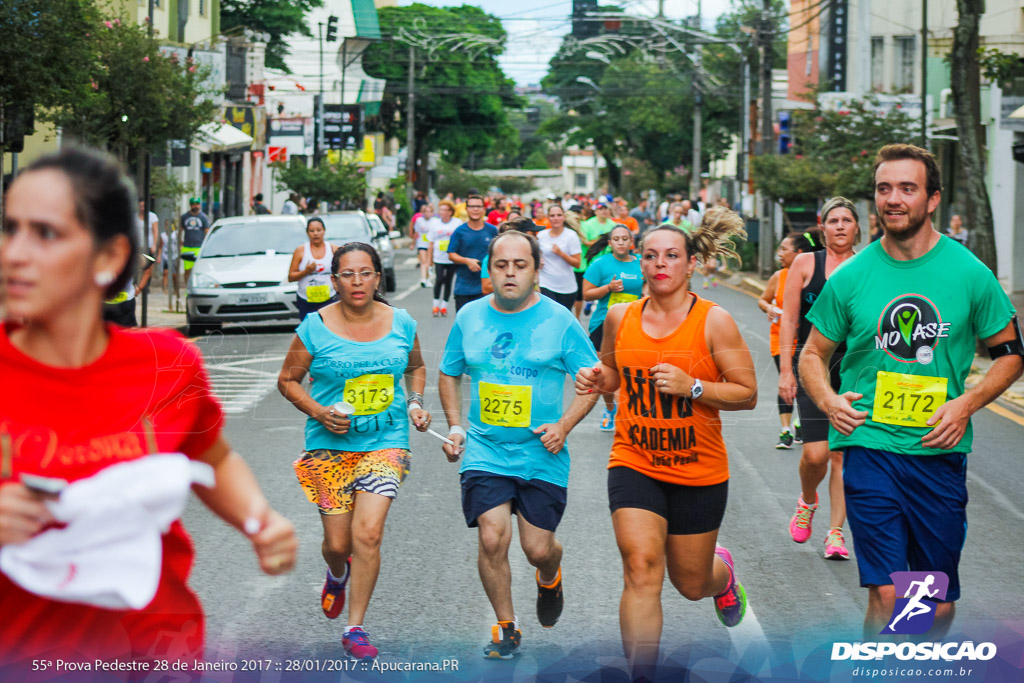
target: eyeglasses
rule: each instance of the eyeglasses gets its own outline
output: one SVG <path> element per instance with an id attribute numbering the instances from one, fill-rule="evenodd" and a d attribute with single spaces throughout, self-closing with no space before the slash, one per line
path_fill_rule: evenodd
<path id="1" fill-rule="evenodd" d="M 368 270 L 364 270 L 359 272 L 351 271 L 345 271 L 335 274 L 335 277 L 339 277 L 344 280 L 351 280 L 358 274 L 361 280 L 369 279 L 377 275 L 376 271 Z"/>

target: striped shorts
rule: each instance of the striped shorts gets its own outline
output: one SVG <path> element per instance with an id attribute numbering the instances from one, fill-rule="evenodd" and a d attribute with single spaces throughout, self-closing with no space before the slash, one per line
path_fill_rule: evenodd
<path id="1" fill-rule="evenodd" d="M 326 515 L 343 514 L 351 511 L 354 506 L 354 496 L 357 491 L 372 493 L 390 498 L 396 498 L 398 488 L 409 472 L 411 453 L 408 449 L 391 448 L 366 452 L 352 452 L 324 449 L 308 450 L 292 464 L 300 484 L 308 500 L 317 505 L 321 513 Z"/>

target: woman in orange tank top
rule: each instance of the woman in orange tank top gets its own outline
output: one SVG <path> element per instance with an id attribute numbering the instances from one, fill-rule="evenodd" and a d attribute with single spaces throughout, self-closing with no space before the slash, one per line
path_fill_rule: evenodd
<path id="1" fill-rule="evenodd" d="M 609 466 L 609 499 L 615 533 L 624 566 L 624 588 L 620 604 L 620 622 L 625 653 L 635 676 L 653 677 L 662 625 L 661 593 L 666 567 L 673 586 L 690 601 L 714 596 L 719 619 L 727 626 L 738 625 L 746 610 L 746 594 L 733 573 L 731 554 L 716 543 L 726 503 L 729 473 L 727 454 L 722 437 L 719 410 L 752 410 L 756 404 L 756 379 L 750 353 L 729 313 L 690 291 L 690 280 L 699 262 L 722 256 L 737 257 L 728 238 L 744 234 L 742 218 L 725 207 L 710 209 L 692 236 L 668 224 L 646 232 L 641 248 L 641 262 L 649 297 L 611 307 L 605 325 L 600 364 L 577 373 L 576 392 L 619 392 L 619 412 Z"/>
<path id="2" fill-rule="evenodd" d="M 770 324 L 770 351 L 778 372 L 780 368 L 780 358 L 779 330 L 782 311 L 783 297 L 790 267 L 796 256 L 804 251 L 800 243 L 806 243 L 807 239 L 798 233 L 793 233 L 783 238 L 776 253 L 782 267 L 771 276 L 762 295 L 758 301 L 758 306 L 768 317 Z M 781 426 L 781 432 L 775 449 L 791 449 L 794 442 L 794 435 L 791 430 L 793 402 L 788 402 L 779 395 L 777 400 Z"/>

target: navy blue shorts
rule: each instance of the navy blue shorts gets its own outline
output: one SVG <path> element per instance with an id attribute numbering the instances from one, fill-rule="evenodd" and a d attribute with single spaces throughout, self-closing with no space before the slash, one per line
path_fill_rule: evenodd
<path id="1" fill-rule="evenodd" d="M 892 584 L 890 573 L 898 571 L 942 571 L 950 578 L 946 601 L 957 601 L 960 595 L 958 566 L 967 531 L 966 507 L 968 499 L 966 484 L 966 454 L 958 453 L 930 456 L 914 456 L 858 447 L 845 448 L 843 475 L 847 511 L 862 586 Z"/>
<path id="2" fill-rule="evenodd" d="M 480 515 L 507 502 L 511 502 L 511 512 L 520 516 L 534 526 L 554 533 L 565 510 L 567 499 L 567 489 L 546 481 L 536 479 L 528 480 L 517 477 L 504 476 L 476 470 L 468 470 L 461 475 L 462 503 L 467 526 L 471 528 L 477 526 L 477 520 Z"/>

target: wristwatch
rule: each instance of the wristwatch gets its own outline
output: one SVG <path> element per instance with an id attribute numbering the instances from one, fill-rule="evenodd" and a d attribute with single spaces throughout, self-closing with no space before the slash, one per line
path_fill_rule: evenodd
<path id="1" fill-rule="evenodd" d="M 691 394 L 690 398 L 694 400 L 698 399 L 703 393 L 704 389 L 700 379 L 694 377 L 694 382 L 690 390 Z"/>

